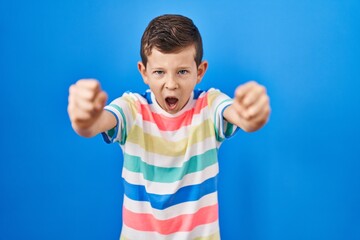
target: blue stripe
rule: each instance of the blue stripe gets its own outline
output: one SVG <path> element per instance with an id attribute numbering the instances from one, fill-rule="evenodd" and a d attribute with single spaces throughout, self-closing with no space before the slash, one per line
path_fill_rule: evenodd
<path id="1" fill-rule="evenodd" d="M 239 127 L 227 121 L 227 122 L 226 129 L 225 128 L 223 135 L 224 133 L 225 138 L 229 139 L 230 138 L 236 134 L 239 129 Z M 223 114 L 226 108 L 230 106 L 232 104 L 228 104 L 230 105 L 225 106 L 222 111 L 221 115 L 224 116 L 224 114 Z M 221 120 L 221 124 L 222 126 L 224 125 L 223 121 L 226 121 L 223 117 Z M 235 127 L 235 131 L 234 129 Z"/>
<path id="2" fill-rule="evenodd" d="M 199 98 L 199 97 L 204 91 L 199 89 L 195 89 L 194 92 L 194 98 L 195 100 Z"/>
<path id="3" fill-rule="evenodd" d="M 187 186 L 180 188 L 176 193 L 172 194 L 161 195 L 149 193 L 147 193 L 145 187 L 142 185 L 134 185 L 129 183 L 124 180 L 124 192 L 127 197 L 133 200 L 138 201 L 147 201 L 151 203 L 152 208 L 162 210 L 175 205 L 185 202 L 198 200 L 204 196 L 211 193 L 215 192 L 217 188 L 217 176 L 209 179 L 200 184 Z"/>
<path id="4" fill-rule="evenodd" d="M 148 104 L 152 104 L 151 93 L 150 91 L 146 91 L 146 92 L 142 94 L 142 98 L 143 97 L 147 100 Z"/>
<path id="5" fill-rule="evenodd" d="M 117 114 L 112 111 L 108 109 L 103 109 L 111 113 L 115 116 L 117 124 L 116 125 L 114 128 L 109 130 L 105 132 L 102 132 L 101 134 L 105 142 L 109 144 L 113 142 L 116 137 L 117 137 L 118 133 L 119 120 Z M 112 133 L 110 137 L 109 133 Z"/>

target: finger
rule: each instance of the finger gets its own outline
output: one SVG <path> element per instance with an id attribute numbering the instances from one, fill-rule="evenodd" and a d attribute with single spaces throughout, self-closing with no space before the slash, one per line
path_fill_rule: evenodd
<path id="1" fill-rule="evenodd" d="M 69 107 L 69 115 L 72 122 L 76 122 L 87 121 L 92 118 L 92 114 L 88 111 L 86 111 L 80 108 L 74 108 L 70 106 Z"/>
<path id="2" fill-rule="evenodd" d="M 70 105 L 73 101 L 75 93 L 73 92 L 77 91 L 74 89 L 76 88 L 75 85 L 71 85 L 69 88 L 68 102 L 69 104 Z"/>
<path id="3" fill-rule="evenodd" d="M 71 111 L 68 112 L 71 114 L 75 114 L 76 116 L 76 110 L 79 109 L 88 112 L 92 114 L 96 111 L 95 106 L 94 100 L 90 99 L 89 94 L 84 93 L 84 92 L 88 92 L 88 90 L 79 89 L 79 87 L 75 85 L 72 85 L 69 90 L 70 93 L 68 98 L 68 102 L 69 108 Z M 86 96 L 88 97 L 83 97 Z"/>
<path id="4" fill-rule="evenodd" d="M 78 91 L 79 94 L 83 94 L 83 97 L 93 100 L 98 92 L 101 91 L 101 87 L 99 81 L 98 81 L 95 79 L 82 79 L 78 81 L 77 80 L 76 84 Z"/>
<path id="5" fill-rule="evenodd" d="M 86 111 L 92 114 L 96 111 L 95 102 L 93 101 L 82 98 L 75 98 L 74 101 L 76 108 L 80 109 L 84 111 Z"/>
<path id="6" fill-rule="evenodd" d="M 104 108 L 105 105 L 108 98 L 107 94 L 105 93 L 107 92 L 101 91 L 100 91 L 97 95 L 94 102 L 95 106 L 96 111 L 97 110 L 100 110 Z"/>
<path id="7" fill-rule="evenodd" d="M 248 91 L 245 95 L 242 100 L 242 102 L 245 107 L 248 107 L 254 104 L 258 101 L 258 99 L 265 95 L 266 95 L 266 88 L 262 86 L 257 84 L 255 85 L 251 85 L 253 86 L 249 87 Z"/>
<path id="8" fill-rule="evenodd" d="M 244 84 L 243 84 L 238 87 L 237 88 L 235 92 L 235 98 L 236 98 L 240 100 L 242 100 L 250 89 L 256 84 L 257 84 L 256 82 L 252 81 L 248 82 Z"/>
<path id="9" fill-rule="evenodd" d="M 71 86 L 69 92 L 70 95 L 73 95 L 77 98 L 82 98 L 88 100 L 94 100 L 95 97 L 99 90 L 100 89 L 90 87 L 86 87 L 80 84 L 75 84 Z"/>
<path id="10" fill-rule="evenodd" d="M 258 125 L 256 126 L 261 126 L 267 122 L 271 111 L 270 106 L 266 105 L 257 115 L 250 120 L 251 122 L 252 120 L 253 124 Z"/>
<path id="11" fill-rule="evenodd" d="M 101 88 L 99 81 L 95 79 L 81 79 L 76 82 L 76 85 L 82 88 L 85 88 L 96 92 L 100 90 Z"/>
<path id="12" fill-rule="evenodd" d="M 235 110 L 237 115 L 238 115 L 242 118 L 247 119 L 251 118 L 250 117 L 246 110 L 246 109 L 241 103 L 239 100 L 235 99 L 232 105 L 234 109 Z"/>
<path id="13" fill-rule="evenodd" d="M 242 126 L 244 130 L 248 132 L 252 132 L 257 130 L 260 128 L 268 121 L 270 112 L 270 108 L 269 106 L 265 106 L 267 107 L 262 111 L 255 117 L 251 119 L 247 120 L 245 118 L 242 122 Z"/>
<path id="14" fill-rule="evenodd" d="M 268 105 L 269 107 L 269 99 L 267 95 L 261 95 L 260 98 L 249 107 L 245 110 L 247 114 L 250 118 L 253 118 L 260 114 Z"/>

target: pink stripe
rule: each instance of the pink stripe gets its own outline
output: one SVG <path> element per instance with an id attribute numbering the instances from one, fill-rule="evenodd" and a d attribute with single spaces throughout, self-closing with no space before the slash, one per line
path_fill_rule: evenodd
<path id="1" fill-rule="evenodd" d="M 196 114 L 200 113 L 200 111 L 208 105 L 207 97 L 207 93 L 205 95 L 197 100 L 195 107 L 185 112 L 179 116 L 172 118 L 167 117 L 159 114 L 151 112 L 149 105 L 145 104 L 141 104 L 141 111 L 140 109 L 144 121 L 148 121 L 154 123 L 158 126 L 160 130 L 165 131 L 172 131 L 180 129 L 181 127 L 190 125 L 192 120 L 193 115 Z"/>
<path id="2" fill-rule="evenodd" d="M 159 220 L 155 218 L 150 214 L 135 213 L 126 209 L 127 208 L 123 207 L 123 220 L 126 225 L 131 228 L 135 229 L 139 231 L 148 231 L 157 232 L 161 234 L 166 235 L 171 234 L 177 232 L 187 232 L 191 231 L 196 227 L 200 225 L 211 223 L 218 220 L 218 204 L 215 205 L 204 207 L 199 210 L 193 214 L 188 214 L 180 215 L 176 217 L 165 220 Z"/>

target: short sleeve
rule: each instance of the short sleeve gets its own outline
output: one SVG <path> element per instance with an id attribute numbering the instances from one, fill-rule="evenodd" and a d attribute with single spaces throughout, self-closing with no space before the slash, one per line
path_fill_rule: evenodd
<path id="1" fill-rule="evenodd" d="M 118 143 L 124 145 L 126 141 L 127 135 L 133 125 L 134 120 L 136 115 L 136 107 L 135 102 L 136 102 L 130 93 L 125 93 L 124 95 L 114 100 L 108 105 L 104 109 L 108 111 L 114 115 L 117 121 L 117 123 L 115 127 L 107 131 L 102 133 L 103 138 L 106 143 Z"/>
<path id="2" fill-rule="evenodd" d="M 235 134 L 238 130 L 237 126 L 232 124 L 224 119 L 223 114 L 224 110 L 233 103 L 233 99 L 230 98 L 230 97 L 216 89 L 211 88 L 213 89 L 209 89 L 207 95 L 208 99 L 208 103 L 210 110 L 210 114 L 212 114 L 212 117 L 214 125 L 216 136 L 217 141 L 221 142 L 228 138 L 229 138 Z"/>

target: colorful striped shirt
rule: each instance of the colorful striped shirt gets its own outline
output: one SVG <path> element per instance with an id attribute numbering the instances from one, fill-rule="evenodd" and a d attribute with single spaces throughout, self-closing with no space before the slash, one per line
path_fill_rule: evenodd
<path id="1" fill-rule="evenodd" d="M 220 238 L 218 215 L 217 179 L 218 173 L 218 161 L 217 152 L 224 139 L 231 136 L 236 132 L 237 128 L 223 119 L 223 110 L 232 103 L 232 99 L 214 88 L 207 91 L 194 90 L 188 102 L 182 110 L 175 114 L 168 113 L 159 106 L 152 92 L 149 90 L 143 95 L 135 93 L 127 93 L 111 102 L 105 109 L 113 113 L 117 120 L 117 127 L 102 134 L 107 143 L 116 142 L 120 144 L 124 157 L 122 175 L 124 186 L 123 221 L 120 239 L 125 240 L 176 240 L 186 240 L 190 239 L 203 240 L 216 240 Z"/>

